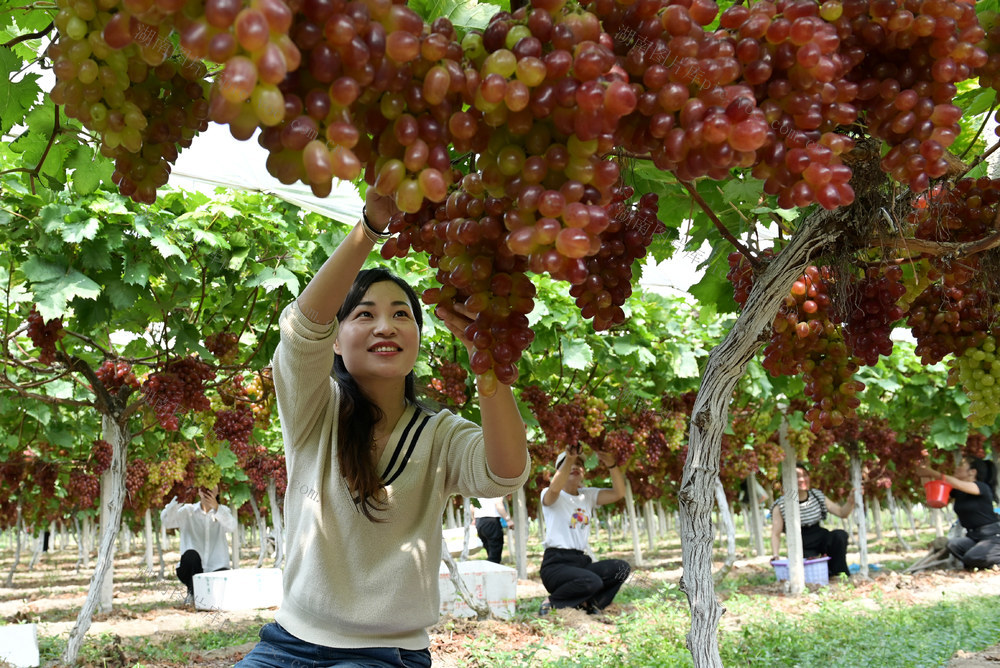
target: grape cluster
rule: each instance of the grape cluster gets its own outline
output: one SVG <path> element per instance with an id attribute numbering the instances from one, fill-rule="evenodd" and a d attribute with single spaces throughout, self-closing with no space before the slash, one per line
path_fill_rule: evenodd
<path id="1" fill-rule="evenodd" d="M 255 451 L 248 455 L 245 462 L 241 467 L 247 476 L 254 491 L 260 493 L 266 490 L 267 484 L 271 471 L 271 464 L 267 450 L 262 446 L 257 446 Z"/>
<path id="2" fill-rule="evenodd" d="M 548 446 L 554 451 L 560 451 L 571 445 L 577 445 L 589 435 L 584 428 L 586 413 L 582 403 L 572 402 L 553 405 L 551 397 L 536 385 L 532 385 L 521 391 L 521 400 L 526 403 L 536 418 L 546 438 Z"/>
<path id="3" fill-rule="evenodd" d="M 431 379 L 426 388 L 431 397 L 440 403 L 462 407 L 468 399 L 466 384 L 468 374 L 461 365 L 444 359 L 437 366 L 440 376 Z"/>
<path id="4" fill-rule="evenodd" d="M 636 444 L 630 432 L 621 428 L 607 433 L 603 442 L 603 450 L 615 456 L 615 460 L 618 465 L 628 462 L 635 452 Z"/>
<path id="5" fill-rule="evenodd" d="M 110 394 L 116 394 L 120 388 L 127 385 L 135 388 L 139 387 L 139 383 L 133 371 L 131 364 L 123 360 L 105 360 L 97 370 L 95 374 Z"/>
<path id="6" fill-rule="evenodd" d="M 30 339 L 39 350 L 39 363 L 50 366 L 56 359 L 56 342 L 65 336 L 61 318 L 52 319 L 46 323 L 33 305 L 27 319 L 28 324 L 27 333 Z"/>
<path id="7" fill-rule="evenodd" d="M 867 269 L 864 277 L 849 284 L 846 302 L 849 306 L 842 320 L 844 338 L 851 353 L 869 366 L 876 366 L 880 355 L 888 356 L 892 354 L 893 343 L 890 337 L 894 323 L 903 317 L 904 311 L 896 302 L 907 292 L 902 280 L 904 274 L 899 266 L 873 267 Z"/>
<path id="8" fill-rule="evenodd" d="M 860 403 L 855 394 L 864 388 L 864 384 L 852 378 L 859 367 L 856 360 L 851 354 L 841 334 L 831 319 L 831 303 L 828 287 L 833 278 L 829 269 L 810 266 L 799 280 L 795 282 L 774 320 L 770 340 L 764 351 L 763 367 L 773 376 L 802 374 L 805 382 L 805 393 L 815 404 L 805 413 L 814 432 L 839 425 L 846 419 L 854 416 L 855 410 Z"/>
<path id="9" fill-rule="evenodd" d="M 238 339 L 236 335 L 230 332 L 223 331 L 205 337 L 205 347 L 223 364 L 231 364 L 235 361 L 238 350 Z"/>
<path id="10" fill-rule="evenodd" d="M 986 35 L 976 17 L 975 3 L 971 0 L 956 1 L 926 0 L 921 3 L 844 2 L 842 17 L 835 22 L 838 28 L 850 26 L 851 32 L 843 41 L 842 48 L 854 65 L 849 77 L 858 84 L 858 100 L 871 134 L 884 140 L 891 148 L 882 158 L 881 167 L 897 181 L 908 184 L 915 193 L 925 190 L 930 180 L 945 175 L 949 169 L 943 154 L 960 132 L 961 110 L 952 103 L 959 82 L 969 78 L 974 70 L 987 64 L 987 53 L 977 45 Z"/>
<path id="11" fill-rule="evenodd" d="M 178 416 L 190 411 L 199 412 L 206 411 L 211 407 L 211 403 L 204 393 L 204 382 L 215 377 L 215 372 L 205 363 L 194 357 L 186 357 L 167 363 L 162 371 L 151 374 L 143 384 L 141 389 L 147 403 L 152 408 L 161 427 L 169 431 L 176 431 L 179 425 Z"/>
<path id="12" fill-rule="evenodd" d="M 1000 205 L 1000 179 L 981 178 L 975 179 L 962 179 L 950 187 L 939 185 L 918 199 L 908 219 L 915 238 L 935 241 L 960 243 L 978 240 L 1000 229 L 997 216 Z M 932 258 L 932 264 L 942 275 L 946 286 L 962 286 L 972 280 L 979 267 L 979 255 L 957 257 Z"/>
<path id="13" fill-rule="evenodd" d="M 150 374 L 141 388 L 146 402 L 152 409 L 160 426 L 169 431 L 176 431 L 180 425 L 177 415 L 184 398 L 184 390 L 183 383 L 173 374 L 163 372 Z"/>
<path id="14" fill-rule="evenodd" d="M 141 459 L 134 459 L 127 464 L 125 482 L 126 497 L 131 508 L 138 508 L 138 504 L 140 493 L 149 476 L 149 468 L 145 461 Z"/>
<path id="15" fill-rule="evenodd" d="M 100 497 L 100 486 L 98 476 L 81 471 L 73 471 L 70 475 L 67 490 L 75 501 L 74 507 L 81 510 L 91 509 Z"/>
<path id="16" fill-rule="evenodd" d="M 497 382 L 511 385 L 518 377 L 517 361 L 534 339 L 526 314 L 534 308 L 535 286 L 525 274 L 527 260 L 514 254 L 506 245 L 496 243 L 503 237 L 504 200 L 486 195 L 479 175 L 469 174 L 443 204 L 435 205 L 429 202 L 417 214 L 399 214 L 392 219 L 389 229 L 399 235 L 383 244 L 382 257 L 405 256 L 409 249 L 428 252 L 430 266 L 437 269 L 436 278 L 443 287 L 426 289 L 422 296 L 423 303 L 450 309 L 456 304 L 463 304 L 475 317 L 464 333 L 473 343 L 474 349 L 470 362 L 473 373 L 477 374 L 480 391 L 488 395 Z"/>
<path id="17" fill-rule="evenodd" d="M 173 48 L 167 38 L 171 26 L 162 20 L 182 7 L 183 3 L 126 3 L 122 6 L 109 0 L 59 0 L 55 24 L 59 34 L 46 51 L 52 60 L 56 81 L 50 96 L 54 103 L 62 106 L 67 115 L 78 120 L 88 129 L 100 135 L 102 154 L 117 161 L 113 179 L 123 194 L 139 202 L 153 202 L 157 188 L 166 183 L 170 166 L 176 159 L 179 150 L 189 145 L 193 136 L 206 127 L 208 103 L 205 98 L 207 69 L 199 61 L 185 61 L 182 72 L 167 57 Z"/>
<path id="18" fill-rule="evenodd" d="M 960 287 L 948 287 L 939 282 L 931 284 L 914 299 L 910 306 L 907 323 L 917 343 L 915 351 L 923 364 L 935 364 L 950 354 L 961 357 L 969 348 L 976 348 L 984 342 L 988 328 L 991 301 L 983 289 L 964 289 Z"/>
<path id="19" fill-rule="evenodd" d="M 849 183 L 851 171 L 840 158 L 853 147 L 853 140 L 834 131 L 841 125 L 851 125 L 859 113 L 853 102 L 857 88 L 843 77 L 849 68 L 837 26 L 833 23 L 830 8 L 813 2 L 785 2 L 775 3 L 759 2 L 746 7 L 735 5 L 722 13 L 719 24 L 729 33 L 728 42 L 741 69 L 743 81 L 754 89 L 754 97 L 766 121 L 765 139 L 756 151 L 752 174 L 765 181 L 764 192 L 777 196 L 779 206 L 789 208 L 817 202 L 828 210 L 852 202 L 855 193 Z"/>
<path id="20" fill-rule="evenodd" d="M 583 281 L 571 286 L 570 292 L 585 319 L 593 319 L 593 326 L 596 331 L 606 330 L 625 321 L 625 314 L 621 307 L 632 293 L 632 266 L 635 260 L 644 257 L 654 235 L 665 231 L 665 226 L 659 221 L 657 212 L 658 196 L 651 193 L 643 194 L 635 208 L 629 206 L 627 200 L 635 193 L 630 186 L 614 189 L 613 201 L 607 208 L 607 214 L 611 221 L 607 228 L 600 234 L 600 248 L 596 254 L 586 259 L 587 276 Z"/>
<path id="21" fill-rule="evenodd" d="M 212 92 L 212 120 L 222 123 L 230 123 L 235 137 L 247 140 L 258 125 L 275 126 L 285 118 L 285 99 L 278 85 L 286 79 L 286 75 L 299 67 L 303 57 L 289 35 L 293 19 L 292 11 L 283 0 L 254 0 L 248 3 L 234 0 L 206 0 L 200 10 L 181 14 L 176 22 L 181 46 L 190 58 L 206 59 L 225 65 Z"/>
<path id="22" fill-rule="evenodd" d="M 215 437 L 221 441 L 228 441 L 233 452 L 242 461 L 250 452 L 249 440 L 254 426 L 254 419 L 252 411 L 247 407 L 242 405 L 232 410 L 217 411 L 213 431 Z"/>
<path id="23" fill-rule="evenodd" d="M 609 406 L 605 401 L 595 396 L 591 395 L 586 397 L 583 401 L 585 414 L 583 421 L 583 430 L 593 438 L 597 438 L 604 432 L 605 428 L 604 424 Z"/>
<path id="24" fill-rule="evenodd" d="M 209 459 L 198 459 L 195 464 L 195 470 L 194 485 L 199 488 L 213 489 L 221 481 L 221 470 L 217 463 Z"/>
<path id="25" fill-rule="evenodd" d="M 968 348 L 961 355 L 957 355 L 951 366 L 951 371 L 957 378 L 970 401 L 970 412 L 969 421 L 974 428 L 993 425 L 1000 414 L 1000 361 L 997 357 L 996 336 L 990 335 L 985 337 L 978 346 Z"/>
<path id="26" fill-rule="evenodd" d="M 170 498 L 175 494 L 171 493 L 176 483 L 184 478 L 187 465 L 192 457 L 192 450 L 186 443 L 176 442 L 169 445 L 167 457 L 153 466 L 149 472 L 149 484 L 154 489 L 151 498 Z"/>
<path id="27" fill-rule="evenodd" d="M 138 149 L 123 143 L 117 147 L 102 145 L 102 154 L 115 159 L 115 169 L 111 177 L 123 195 L 141 203 L 153 203 L 157 189 L 165 184 L 180 150 L 189 147 L 194 137 L 208 126 L 207 75 L 205 65 L 187 63 L 182 67 L 168 60 L 154 68 L 149 68 L 140 81 L 137 73 L 126 93 L 126 104 L 131 104 L 141 113 L 146 125 L 139 133 L 141 143 Z"/>
<path id="28" fill-rule="evenodd" d="M 979 431 L 970 431 L 967 436 L 964 452 L 967 456 L 983 459 L 987 458 L 986 442 L 987 444 L 987 437 Z"/>
<path id="29" fill-rule="evenodd" d="M 96 440 L 93 442 L 92 455 L 92 471 L 94 475 L 99 476 L 105 471 L 109 469 L 112 463 L 113 451 L 112 445 L 104 440 Z"/>

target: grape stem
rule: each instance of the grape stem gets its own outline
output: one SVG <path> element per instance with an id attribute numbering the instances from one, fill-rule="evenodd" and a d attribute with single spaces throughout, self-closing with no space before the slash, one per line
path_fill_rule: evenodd
<path id="1" fill-rule="evenodd" d="M 919 239 L 896 238 L 888 240 L 875 249 L 902 249 L 917 254 L 921 254 L 938 257 L 947 255 L 956 258 L 977 254 L 1000 246 L 1000 230 L 990 235 L 974 241 L 957 243 L 953 242 L 937 242 Z M 1000 219 L 999 214 L 996 219 Z"/>
<path id="2" fill-rule="evenodd" d="M 995 152 L 1000 148 L 1000 142 L 997 142 L 981 155 L 976 158 L 968 167 L 966 170 L 956 177 L 958 179 L 962 178 L 970 171 L 986 160 Z"/>
<path id="3" fill-rule="evenodd" d="M 91 337 L 63 328 L 66 333 L 79 339 L 99 350 L 107 359 L 112 359 L 116 356 L 112 352 L 106 349 L 94 341 Z"/>
<path id="4" fill-rule="evenodd" d="M 983 132 L 988 122 L 992 119 L 994 110 L 996 109 L 997 103 L 994 99 L 989 111 L 980 125 L 976 134 L 965 149 L 959 156 L 959 158 L 964 158 L 969 151 L 975 144 Z"/>
<path id="5" fill-rule="evenodd" d="M 42 166 L 48 155 L 57 135 L 61 129 L 59 119 L 59 107 L 57 104 L 54 108 L 54 125 L 52 131 L 45 148 L 36 165 L 33 169 L 23 167 L 0 171 L 0 175 L 11 173 L 23 172 L 29 174 L 29 182 L 32 194 L 36 194 L 35 187 L 35 181 L 38 177 Z"/>
<path id="6" fill-rule="evenodd" d="M 76 356 L 69 355 L 60 349 L 56 354 L 69 370 L 77 371 L 87 379 L 97 399 L 96 409 L 100 412 L 111 416 L 118 420 L 121 416 L 119 410 L 122 406 L 108 391 L 87 362 Z"/>
<path id="7" fill-rule="evenodd" d="M 33 33 L 27 33 L 13 38 L 0 46 L 0 47 L 9 48 L 17 44 L 33 39 L 43 37 L 52 30 L 54 26 L 54 22 L 50 22 L 45 28 Z"/>
<path id="8" fill-rule="evenodd" d="M 0 386 L 13 391 L 27 399 L 37 400 L 54 405 L 93 408 L 93 404 L 88 402 L 76 400 L 55 397 L 47 395 L 30 392 L 25 389 L 21 386 L 13 382 L 4 373 L 0 377 Z M 65 374 L 59 376 L 49 380 L 55 380 Z"/>
<path id="9" fill-rule="evenodd" d="M 749 249 L 735 238 L 723 224 L 716 214 L 689 181 L 678 180 L 688 191 L 695 201 L 710 218 L 724 239 L 734 246 L 750 263 L 755 270 L 759 268 L 759 262 Z"/>

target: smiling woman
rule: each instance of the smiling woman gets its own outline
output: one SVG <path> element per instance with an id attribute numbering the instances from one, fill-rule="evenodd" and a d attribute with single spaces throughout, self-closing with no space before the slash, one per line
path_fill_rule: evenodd
<path id="1" fill-rule="evenodd" d="M 289 479 L 316 494 L 288 494 L 284 502 L 289 556 L 283 577 L 284 599 L 273 623 L 260 630 L 261 643 L 237 665 L 245 667 L 303 665 L 430 666 L 428 628 L 439 617 L 438 568 L 441 558 L 443 509 L 450 495 L 499 497 L 523 485 L 529 469 L 525 430 L 510 387 L 501 384 L 490 397 L 480 396 L 482 428 L 445 410 L 432 414 L 416 400 L 413 369 L 418 357 L 423 316 L 417 295 L 403 280 L 382 269 L 359 270 L 396 209 L 393 204 L 370 189 L 363 217 L 281 318 L 281 338 L 272 366 Z M 468 350 L 473 345 L 465 334 L 468 314 L 438 309 L 437 314 Z"/>

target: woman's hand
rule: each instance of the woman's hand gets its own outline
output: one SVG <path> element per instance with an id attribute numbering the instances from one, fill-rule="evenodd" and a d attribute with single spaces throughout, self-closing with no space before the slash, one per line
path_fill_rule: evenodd
<path id="1" fill-rule="evenodd" d="M 468 326 L 474 320 L 474 314 L 460 304 L 456 304 L 451 307 L 447 307 L 442 305 L 438 305 L 434 312 L 436 316 L 442 320 L 448 329 L 465 347 L 469 355 L 470 363 L 473 351 L 473 345 L 471 340 L 465 333 Z"/>
<path id="2" fill-rule="evenodd" d="M 203 488 L 199 490 L 200 501 L 204 509 L 208 512 L 218 509 L 219 505 L 216 499 L 209 491 Z"/>
<path id="3" fill-rule="evenodd" d="M 369 186 L 366 193 L 365 211 L 366 211 L 370 224 L 378 231 L 384 231 L 387 227 L 392 216 L 399 211 L 392 196 L 388 196 L 380 195 L 374 187 Z"/>
<path id="4" fill-rule="evenodd" d="M 916 468 L 916 472 L 919 477 L 924 478 L 939 479 L 944 475 L 926 466 L 921 465 Z"/>
<path id="5" fill-rule="evenodd" d="M 611 453 L 607 452 L 593 450 L 597 456 L 600 462 L 605 466 L 609 468 L 614 467 L 617 463 L 617 459 L 615 455 Z"/>

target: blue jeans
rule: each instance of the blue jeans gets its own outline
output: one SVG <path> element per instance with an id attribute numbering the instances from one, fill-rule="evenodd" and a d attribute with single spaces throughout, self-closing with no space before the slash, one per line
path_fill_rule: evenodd
<path id="1" fill-rule="evenodd" d="M 277 623 L 272 622 L 263 626 L 259 634 L 260 642 L 236 666 L 240 668 L 324 668 L 328 667 L 361 668 L 429 668 L 431 664 L 430 650 L 407 650 L 389 647 L 350 649 L 328 647 L 307 642 L 292 635 Z"/>

